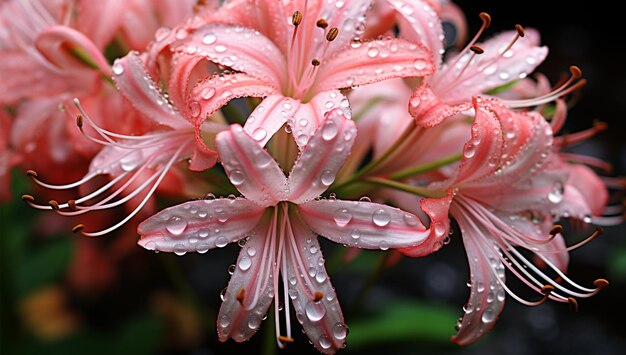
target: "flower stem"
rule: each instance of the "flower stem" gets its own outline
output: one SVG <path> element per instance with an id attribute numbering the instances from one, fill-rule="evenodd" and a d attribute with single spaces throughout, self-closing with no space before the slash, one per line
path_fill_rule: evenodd
<path id="1" fill-rule="evenodd" d="M 400 180 L 409 177 L 421 174 L 438 168 L 458 161 L 462 159 L 462 154 L 458 154 L 452 155 L 444 158 L 437 161 L 431 162 L 408 168 L 395 173 L 390 176 L 391 179 L 396 180 Z"/>
<path id="2" fill-rule="evenodd" d="M 442 197 L 446 195 L 443 191 L 433 190 L 407 184 L 384 178 L 376 177 L 372 177 L 364 180 L 366 182 L 377 185 L 382 187 L 386 187 L 424 197 L 435 198 Z"/>

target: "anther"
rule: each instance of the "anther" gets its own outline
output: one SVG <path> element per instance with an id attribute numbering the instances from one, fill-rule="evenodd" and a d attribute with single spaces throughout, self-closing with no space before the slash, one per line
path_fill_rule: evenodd
<path id="1" fill-rule="evenodd" d="M 278 340 L 284 343 L 292 343 L 296 341 L 293 338 L 280 335 L 279 337 L 278 335 Z"/>
<path id="2" fill-rule="evenodd" d="M 316 25 L 318 28 L 325 29 L 328 27 L 328 23 L 325 19 L 321 18 L 317 20 Z"/>
<path id="3" fill-rule="evenodd" d="M 525 31 L 524 28 L 520 24 L 516 24 L 515 27 L 516 31 L 517 31 L 519 36 L 522 37 L 526 36 L 525 35 Z"/>
<path id="4" fill-rule="evenodd" d="M 77 225 L 72 228 L 72 232 L 74 233 L 83 232 L 81 231 L 85 228 L 84 224 L 79 224 Z"/>
<path id="5" fill-rule="evenodd" d="M 577 66 L 573 65 L 569 67 L 570 71 L 570 72 L 574 80 L 582 76 L 582 70 Z"/>
<path id="6" fill-rule="evenodd" d="M 321 64 L 319 60 L 315 58 L 313 60 L 312 58 L 311 64 L 315 67 L 319 66 Z"/>
<path id="7" fill-rule="evenodd" d="M 58 202 L 55 200 L 51 200 L 47 203 L 52 207 L 53 210 L 58 210 L 60 209 L 59 206 Z"/>
<path id="8" fill-rule="evenodd" d="M 576 299 L 572 297 L 568 297 L 568 299 L 567 299 L 570 306 L 570 310 L 575 313 L 578 312 L 578 303 Z"/>
<path id="9" fill-rule="evenodd" d="M 604 279 L 598 279 L 594 281 L 594 286 L 601 289 L 607 287 L 609 284 L 608 280 Z"/>
<path id="10" fill-rule="evenodd" d="M 541 293 L 544 295 L 548 296 L 549 294 L 555 290 L 555 287 L 551 285 L 544 285 L 541 289 Z"/>
<path id="11" fill-rule="evenodd" d="M 339 33 L 339 32 L 338 28 L 334 27 L 333 27 L 331 28 L 330 28 L 326 36 L 327 41 L 331 42 L 332 41 L 336 39 Z"/>
<path id="12" fill-rule="evenodd" d="M 294 26 L 298 26 L 301 24 L 303 17 L 302 13 L 299 11 L 295 11 L 293 14 L 292 19 L 292 23 Z"/>
<path id="13" fill-rule="evenodd" d="M 316 302 L 319 302 L 324 296 L 324 294 L 320 291 L 316 291 L 314 296 L 314 300 L 312 301 Z"/>
<path id="14" fill-rule="evenodd" d="M 597 120 L 596 119 L 593 123 L 593 130 L 596 132 L 601 132 L 605 131 L 608 127 L 609 126 L 605 122 Z"/>
<path id="15" fill-rule="evenodd" d="M 479 15 L 480 19 L 483 21 L 483 25 L 486 29 L 487 28 L 490 26 L 491 21 L 491 17 L 489 14 L 485 12 L 481 12 Z"/>
<path id="16" fill-rule="evenodd" d="M 29 177 L 36 177 L 39 175 L 33 170 L 27 170 L 26 173 Z"/>
<path id="17" fill-rule="evenodd" d="M 34 198 L 32 195 L 25 194 L 21 196 L 21 199 L 26 202 L 34 202 L 35 199 Z"/>
<path id="18" fill-rule="evenodd" d="M 556 236 L 554 235 L 561 234 L 563 231 L 563 227 L 560 225 L 556 224 L 550 229 L 549 234 L 552 236 Z"/>
<path id="19" fill-rule="evenodd" d="M 68 203 L 69 208 L 73 211 L 76 211 L 77 210 L 76 201 L 74 200 L 68 200 L 67 205 Z"/>
<path id="20" fill-rule="evenodd" d="M 239 290 L 236 296 L 236 300 L 243 306 L 244 297 L 245 293 L 245 291 L 243 288 Z"/>
<path id="21" fill-rule="evenodd" d="M 470 50 L 474 53 L 478 55 L 482 54 L 484 53 L 484 49 L 477 45 L 474 45 L 470 47 Z"/>
<path id="22" fill-rule="evenodd" d="M 77 115 L 76 120 L 76 125 L 80 128 L 82 128 L 83 124 L 83 116 L 81 115 Z"/>

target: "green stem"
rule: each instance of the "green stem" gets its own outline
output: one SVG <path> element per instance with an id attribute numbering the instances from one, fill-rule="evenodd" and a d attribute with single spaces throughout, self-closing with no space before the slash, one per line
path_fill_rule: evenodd
<path id="1" fill-rule="evenodd" d="M 357 113 L 353 114 L 352 119 L 353 121 L 357 121 L 370 110 L 376 105 L 382 101 L 383 101 L 383 97 L 376 97 L 370 100 L 369 100 L 367 104 L 359 111 Z"/>
<path id="2" fill-rule="evenodd" d="M 390 178 L 394 180 L 400 180 L 409 177 L 421 174 L 429 171 L 458 161 L 463 157 L 461 153 L 449 156 L 437 161 L 427 163 L 402 170 L 391 175 Z"/>
<path id="3" fill-rule="evenodd" d="M 382 187 L 386 187 L 420 196 L 432 198 L 442 197 L 445 196 L 445 193 L 436 190 L 432 190 L 403 183 L 391 180 L 384 178 L 376 177 L 372 177 L 364 180 L 366 182 L 377 185 Z"/>
<path id="4" fill-rule="evenodd" d="M 268 319 L 264 322 L 263 337 L 261 348 L 261 355 L 276 355 L 277 351 L 275 332 L 275 323 L 274 311 L 273 306 L 267 313 Z M 286 307 L 290 305 L 285 305 Z"/>

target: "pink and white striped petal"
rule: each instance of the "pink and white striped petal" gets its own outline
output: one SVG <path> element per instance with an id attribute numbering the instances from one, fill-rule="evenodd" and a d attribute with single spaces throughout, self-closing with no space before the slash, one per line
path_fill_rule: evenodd
<path id="1" fill-rule="evenodd" d="M 414 247 L 401 249 L 400 252 L 411 257 L 422 257 L 433 253 L 441 248 L 445 243 L 445 238 L 449 238 L 450 226 L 449 210 L 453 197 L 452 191 L 448 191 L 448 195 L 440 198 L 427 198 L 420 201 L 420 209 L 427 214 L 430 219 L 429 234 L 425 241 Z"/>
<path id="2" fill-rule="evenodd" d="M 356 136 L 356 130 L 355 123 L 345 117 L 342 109 L 337 109 L 330 112 L 327 118 L 315 132 L 298 158 L 295 162 L 289 177 L 289 192 L 288 199 L 297 204 L 311 200 L 319 196 L 334 182 L 336 175 L 350 153 L 351 148 Z"/>
<path id="3" fill-rule="evenodd" d="M 429 237 L 430 232 L 414 214 L 390 206 L 364 201 L 348 201 L 332 200 L 316 200 L 299 204 L 299 210 L 303 219 L 314 232 L 337 243 L 360 248 L 386 250 L 390 248 L 405 248 L 417 246 Z"/>
<path id="4" fill-rule="evenodd" d="M 307 103 L 300 105 L 293 118 L 288 120 L 294 138 L 301 151 L 305 147 L 311 137 L 324 120 L 328 112 L 339 107 L 343 110 L 346 117 L 351 117 L 351 112 L 347 98 L 337 90 L 331 90 L 322 92 L 316 95 L 312 100 Z"/>
<path id="5" fill-rule="evenodd" d="M 220 24 L 210 24 L 198 29 L 187 38 L 176 50 L 186 53 L 195 53 L 200 56 L 205 57 L 214 62 L 248 74 L 275 87 L 283 87 L 287 80 L 285 68 L 286 64 L 283 54 L 272 41 L 259 32 L 249 28 Z"/>
<path id="6" fill-rule="evenodd" d="M 216 138 L 216 145 L 220 160 L 232 184 L 247 198 L 257 204 L 266 208 L 286 199 L 287 179 L 279 166 L 270 154 L 264 149 L 237 124 L 233 124 L 229 130 L 219 133 Z"/>
<path id="7" fill-rule="evenodd" d="M 333 354 L 344 346 L 347 334 L 347 329 L 337 297 L 324 266 L 324 260 L 317 237 L 296 217 L 292 217 L 286 231 L 292 235 L 286 239 L 292 242 L 285 245 L 284 267 L 281 271 L 286 273 L 288 293 L 296 313 L 296 317 L 314 346 L 321 352 L 327 354 Z"/>
<path id="8" fill-rule="evenodd" d="M 267 221 L 262 220 L 255 228 L 244 246 L 241 250 L 232 276 L 223 296 L 223 302 L 217 318 L 217 327 L 219 339 L 225 341 L 231 338 L 238 342 L 243 342 L 253 336 L 259 328 L 272 302 L 274 293 L 274 278 L 279 276 L 273 273 L 273 263 L 275 258 L 269 244 L 270 236 L 266 234 L 270 232 Z"/>
<path id="9" fill-rule="evenodd" d="M 250 115 L 244 125 L 244 130 L 254 138 L 260 146 L 264 146 L 273 136 L 288 120 L 292 120 L 296 112 L 301 108 L 301 102 L 277 93 L 265 98 L 255 109 Z"/>
<path id="10" fill-rule="evenodd" d="M 414 119 L 417 125 L 424 127 L 432 127 L 437 125 L 445 119 L 470 109 L 470 105 L 466 103 L 455 105 L 449 105 L 443 102 L 431 89 L 430 85 L 423 81 L 416 89 L 409 101 L 409 105 L 408 109 L 410 114 Z"/>
<path id="11" fill-rule="evenodd" d="M 159 124 L 175 129 L 183 129 L 190 128 L 190 125 L 168 101 L 148 73 L 137 52 L 132 52 L 124 57 L 116 60 L 112 67 L 115 82 L 121 94 L 141 113 L 148 118 Z"/>
<path id="12" fill-rule="evenodd" d="M 172 207 L 163 210 L 142 222 L 137 230 L 141 237 L 138 244 L 149 250 L 179 253 L 194 252 L 204 253 L 216 247 L 223 247 L 228 244 L 242 239 L 252 231 L 259 221 L 264 212 L 263 208 L 252 202 L 242 198 L 230 199 L 222 198 L 220 199 L 191 201 Z"/>
<path id="13" fill-rule="evenodd" d="M 369 84 L 392 78 L 405 77 L 424 77 L 434 72 L 435 68 L 432 62 L 430 51 L 422 45 L 401 39 L 386 38 L 362 43 L 359 48 L 350 47 L 337 53 L 321 64 L 316 81 L 317 91 L 321 91 Z"/>

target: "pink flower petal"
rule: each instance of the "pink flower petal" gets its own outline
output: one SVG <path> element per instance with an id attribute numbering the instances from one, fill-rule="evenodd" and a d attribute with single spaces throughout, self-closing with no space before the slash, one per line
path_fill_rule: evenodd
<path id="1" fill-rule="evenodd" d="M 257 141 L 259 145 L 264 146 L 273 136 L 288 120 L 293 119 L 295 113 L 299 110 L 301 103 L 291 98 L 282 95 L 278 93 L 266 97 L 255 109 L 248 118 L 244 126 L 244 130 L 249 134 Z"/>
<path id="2" fill-rule="evenodd" d="M 329 54 L 333 54 L 341 51 L 341 49 L 351 43 L 354 38 L 359 35 L 359 28 L 365 27 L 366 17 L 366 13 L 371 4 L 371 0 L 343 0 L 339 1 L 318 1 L 321 6 L 318 17 L 310 16 L 313 23 L 319 18 L 325 18 L 330 26 L 337 27 L 339 31 L 338 35 L 329 48 Z"/>
<path id="3" fill-rule="evenodd" d="M 293 119 L 288 119 L 292 133 L 298 147 L 302 150 L 319 126 L 324 120 L 328 112 L 336 108 L 343 108 L 345 117 L 351 117 L 348 99 L 337 90 L 331 90 L 322 92 L 316 95 L 311 101 L 300 105 L 297 111 L 294 115 Z"/>
<path id="4" fill-rule="evenodd" d="M 198 252 L 203 253 L 215 247 L 222 247 L 229 243 L 242 239 L 255 227 L 264 212 L 263 208 L 254 203 L 242 198 L 230 199 L 223 198 L 211 200 L 195 200 L 162 210 L 140 224 L 137 231 L 142 237 L 137 243 L 148 250 L 182 253 L 187 252 Z"/>
<path id="5" fill-rule="evenodd" d="M 346 119 L 342 110 L 336 109 L 328 114 L 328 116 L 308 142 L 302 153 L 295 162 L 289 177 L 289 200 L 295 203 L 301 203 L 317 197 L 333 183 L 337 173 L 349 154 L 356 135 L 356 129 L 353 121 Z"/>
<path id="6" fill-rule="evenodd" d="M 457 219 L 461 228 L 464 232 L 463 239 L 470 270 L 471 286 L 469 302 L 464 306 L 465 312 L 462 319 L 458 333 L 452 337 L 452 341 L 460 345 L 470 345 L 492 329 L 505 303 L 505 291 L 499 282 L 497 273 L 505 268 L 500 259 L 498 250 L 494 248 L 492 242 L 487 240 L 482 236 L 484 232 L 475 225 L 464 219 Z M 504 274 L 499 278 L 504 283 Z"/>
<path id="7" fill-rule="evenodd" d="M 125 16 L 119 16 L 119 14 L 126 12 L 132 3 L 126 0 L 108 0 L 96 2 L 80 1 L 80 5 L 76 7 L 77 14 L 76 18 L 77 22 L 77 28 L 83 33 L 93 40 L 98 48 L 103 48 L 112 40 L 123 20 Z"/>
<path id="8" fill-rule="evenodd" d="M 286 83 L 286 65 L 284 56 L 272 41 L 257 31 L 244 27 L 219 24 L 211 24 L 198 29 L 176 49 L 186 53 L 196 53 L 200 56 L 205 57 L 214 62 L 248 74 L 261 80 L 276 88 L 281 87 Z"/>
<path id="9" fill-rule="evenodd" d="M 381 39 L 363 43 L 359 48 L 349 47 L 331 57 L 320 65 L 316 82 L 318 91 L 322 91 L 368 84 L 392 78 L 405 77 L 423 77 L 432 73 L 436 69 L 432 63 L 430 51 L 420 44 L 416 44 L 400 39 Z"/>
<path id="10" fill-rule="evenodd" d="M 385 205 L 370 202 L 358 201 L 330 200 L 316 200 L 299 204 L 299 210 L 303 219 L 314 232 L 337 243 L 361 248 L 372 249 L 405 248 L 419 245 L 428 237 L 430 232 L 426 229 L 418 217 L 411 213 Z"/>
<path id="11" fill-rule="evenodd" d="M 182 54 L 174 54 L 173 60 L 171 61 L 177 63 L 171 67 L 171 71 L 167 85 L 168 96 L 175 107 L 186 108 L 189 94 L 195 83 L 190 82 L 195 71 L 199 66 L 198 64 L 204 60 L 204 58 Z M 209 76 L 210 75 L 207 70 L 203 77 Z"/>
<path id="12" fill-rule="evenodd" d="M 286 273 L 288 291 L 298 320 L 302 325 L 307 335 L 315 347 L 323 353 L 331 354 L 342 348 L 346 340 L 347 330 L 336 294 L 326 271 L 319 243 L 316 236 L 297 218 L 290 218 L 293 235 L 287 239 L 293 241 L 285 244 L 285 268 L 281 271 Z"/>
<path id="13" fill-rule="evenodd" d="M 220 341 L 225 341 L 230 338 L 238 342 L 243 342 L 253 336 L 258 329 L 272 302 L 274 293 L 274 278 L 279 277 L 273 273 L 275 257 L 271 256 L 272 251 L 267 241 L 268 225 L 266 221 L 261 221 L 254 229 L 253 235 L 249 238 L 239 254 L 235 269 L 223 296 L 223 302 L 217 318 L 217 328 Z"/>
<path id="14" fill-rule="evenodd" d="M 608 194 L 606 184 L 589 168 L 580 164 L 568 164 L 567 169 L 569 173 L 569 178 L 565 190 L 563 206 L 585 206 L 588 210 L 590 215 L 601 216 L 608 200 Z M 576 195 L 575 191 L 579 192 Z"/>
<path id="15" fill-rule="evenodd" d="M 230 130 L 219 133 L 216 138 L 216 146 L 219 154 L 219 158 L 231 182 L 245 197 L 262 206 L 274 206 L 277 202 L 285 200 L 287 184 L 287 178 L 271 155 L 265 150 L 237 124 L 233 124 Z"/>
<path id="16" fill-rule="evenodd" d="M 422 43 L 431 51 L 432 61 L 436 66 L 440 66 L 443 47 L 443 30 L 439 16 L 428 1 L 416 0 L 389 0 L 388 3 L 398 12 L 399 18 L 399 26 L 401 30 L 401 36 L 406 39 L 413 42 Z"/>
<path id="17" fill-rule="evenodd" d="M 417 124 L 423 127 L 432 127 L 437 125 L 447 118 L 472 108 L 467 104 L 449 105 L 441 101 L 439 97 L 434 93 L 432 91 L 428 83 L 423 81 L 416 89 L 409 101 L 409 112 Z"/>
<path id="18" fill-rule="evenodd" d="M 120 59 L 116 60 L 112 68 L 115 82 L 121 94 L 139 111 L 144 115 L 159 124 L 167 126 L 176 129 L 180 129 L 191 128 L 191 125 L 172 107 L 159 89 L 157 84 L 152 80 L 146 71 L 145 67 L 137 53 L 133 52 Z"/>
<path id="19" fill-rule="evenodd" d="M 208 78 L 196 84 L 192 90 L 186 109 L 188 116 L 192 118 L 195 122 L 197 126 L 220 108 L 228 103 L 231 99 L 242 97 L 264 97 L 276 93 L 276 89 L 257 79 L 249 75 L 242 73 L 236 73 L 228 75 L 216 75 Z"/>
<path id="20" fill-rule="evenodd" d="M 444 239 L 449 238 L 450 226 L 450 219 L 448 215 L 453 196 L 452 191 L 448 191 L 448 196 L 440 198 L 428 198 L 420 200 L 420 208 L 427 214 L 430 219 L 429 232 L 427 239 L 416 247 L 400 249 L 399 251 L 408 256 L 415 257 L 422 257 L 433 253 L 441 248 L 444 244 Z"/>

